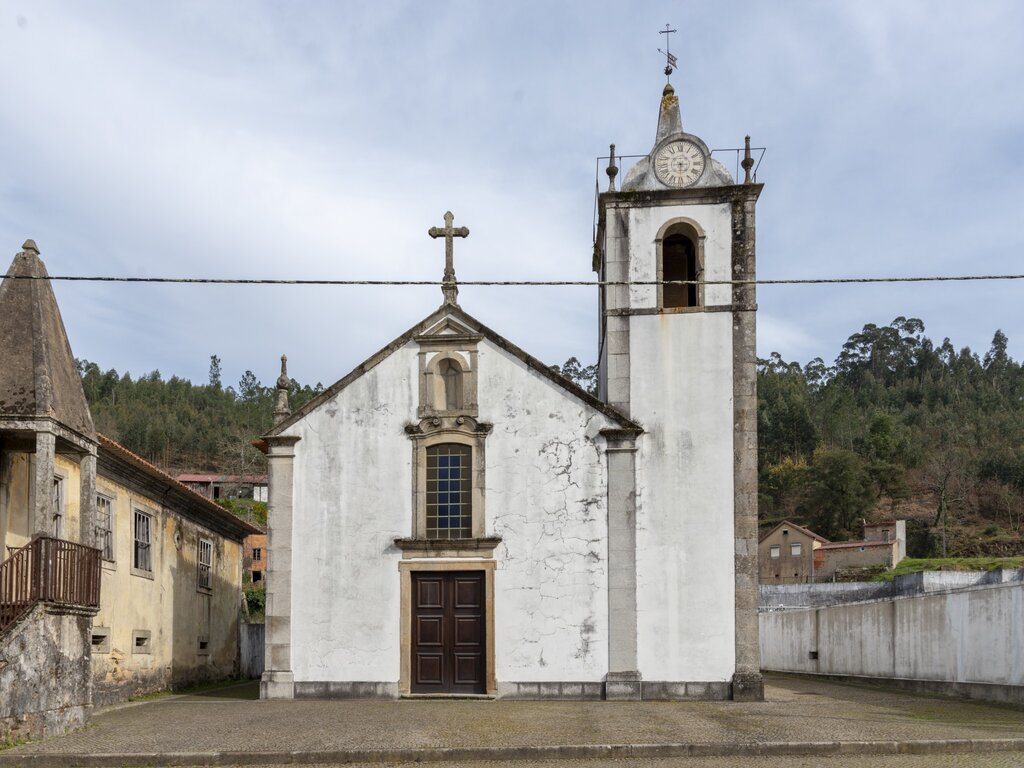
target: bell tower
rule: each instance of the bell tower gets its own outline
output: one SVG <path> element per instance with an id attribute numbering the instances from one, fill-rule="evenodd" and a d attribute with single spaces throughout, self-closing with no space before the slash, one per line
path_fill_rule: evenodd
<path id="1" fill-rule="evenodd" d="M 613 146 L 609 190 L 599 195 L 593 267 L 599 276 L 599 396 L 645 428 L 636 446 L 636 659 L 647 697 L 648 686 L 667 686 L 664 695 L 690 699 L 698 689 L 705 698 L 763 699 L 759 663 L 757 605 L 757 480 L 755 300 L 755 267 L 755 205 L 763 186 L 752 179 L 749 136 L 742 165 L 746 178 L 738 183 L 698 136 L 683 131 L 679 100 L 671 83 L 662 90 L 654 147 L 627 172 L 618 191 Z M 675 60 L 669 55 L 666 76 Z"/>

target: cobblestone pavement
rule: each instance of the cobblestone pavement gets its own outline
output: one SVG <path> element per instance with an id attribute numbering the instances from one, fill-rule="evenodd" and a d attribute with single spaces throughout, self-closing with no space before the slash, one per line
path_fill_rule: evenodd
<path id="1" fill-rule="evenodd" d="M 338 700 L 261 701 L 240 699 L 252 688 L 238 688 L 154 700 L 96 713 L 89 728 L 70 734 L 0 752 L 0 764 L 30 754 L 71 755 L 227 752 L 260 752 L 501 747 L 612 744 L 761 744 L 769 742 L 891 741 L 1024 738 L 1024 710 L 794 677 L 772 676 L 767 679 L 765 703 L 700 702 L 543 702 L 441 700 L 368 701 Z M 928 765 L 1023 765 L 1018 757 L 1005 754 L 950 756 L 948 764 L 931 755 Z M 790 756 L 785 765 L 885 766 L 927 764 L 923 762 L 886 763 L 884 758 L 861 757 L 853 762 L 830 762 Z M 691 757 L 682 762 L 669 760 L 605 761 L 622 767 L 641 766 L 701 765 Z M 744 765 L 735 758 L 707 766 Z M 758 767 L 772 764 L 760 757 Z"/>
<path id="2" fill-rule="evenodd" d="M 448 763 L 445 768 L 1021 768 L 1024 764 L 1024 753 L 991 753 L 948 756 L 929 755 L 923 756 L 908 755 L 879 757 L 852 756 L 831 758 L 786 756 L 773 758 L 685 758 L 626 760 L 490 761 Z M 316 764 L 305 768 L 382 768 L 381 763 L 363 764 Z M 388 764 L 387 768 L 425 768 L 423 763 Z M 294 765 L 265 765 L 246 768 L 294 768 Z"/>

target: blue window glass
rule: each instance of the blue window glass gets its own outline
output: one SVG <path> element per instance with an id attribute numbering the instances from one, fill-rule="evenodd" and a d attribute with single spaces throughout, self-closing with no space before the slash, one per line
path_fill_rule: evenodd
<path id="1" fill-rule="evenodd" d="M 427 538 L 452 539 L 471 538 L 472 531 L 471 451 L 468 446 L 456 444 L 443 444 L 427 448 L 426 529 Z"/>

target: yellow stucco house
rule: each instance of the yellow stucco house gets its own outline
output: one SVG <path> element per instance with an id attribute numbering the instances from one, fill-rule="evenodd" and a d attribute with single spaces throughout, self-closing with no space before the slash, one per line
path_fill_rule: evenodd
<path id="1" fill-rule="evenodd" d="M 0 287 L 0 535 L 0 736 L 39 736 L 82 724 L 91 706 L 121 701 L 127 696 L 237 675 L 243 538 L 258 531 L 109 438 L 96 433 L 56 302 L 35 242 L 29 240 L 17 256 Z"/>

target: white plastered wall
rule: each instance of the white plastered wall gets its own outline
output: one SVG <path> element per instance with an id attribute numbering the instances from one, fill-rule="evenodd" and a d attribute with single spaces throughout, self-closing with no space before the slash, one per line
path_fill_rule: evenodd
<path id="1" fill-rule="evenodd" d="M 646 429 L 638 442 L 637 558 L 638 664 L 645 681 L 727 681 L 735 670 L 733 410 L 732 313 L 722 311 L 636 315 L 630 317 L 630 415 Z M 705 280 L 729 279 L 731 256 L 731 216 L 728 204 L 630 209 L 630 279 L 656 280 L 656 236 L 661 227 L 676 216 L 696 221 L 705 234 Z M 656 308 L 656 287 L 633 286 L 632 307 Z M 705 286 L 705 306 L 726 305 L 732 300 L 729 286 Z"/>
<path id="2" fill-rule="evenodd" d="M 600 681 L 607 668 L 606 472 L 600 431 L 612 422 L 500 348 L 484 340 L 478 347 L 480 421 L 495 425 L 486 440 L 486 534 L 503 537 L 495 552 L 495 649 L 497 681 L 501 682 Z M 290 428 L 287 433 L 301 437 L 295 450 L 292 658 L 295 681 L 355 681 L 398 682 L 400 659 L 400 553 L 392 539 L 412 535 L 412 443 L 403 428 L 416 420 L 419 346 L 410 342 Z"/>
<path id="3" fill-rule="evenodd" d="M 484 342 L 480 348 L 480 420 L 495 424 L 487 443 L 487 532 L 503 537 L 497 555 L 495 611 L 497 682 L 600 681 L 607 670 L 607 512 L 606 463 L 599 431 L 612 425 L 608 419 L 504 351 Z"/>

